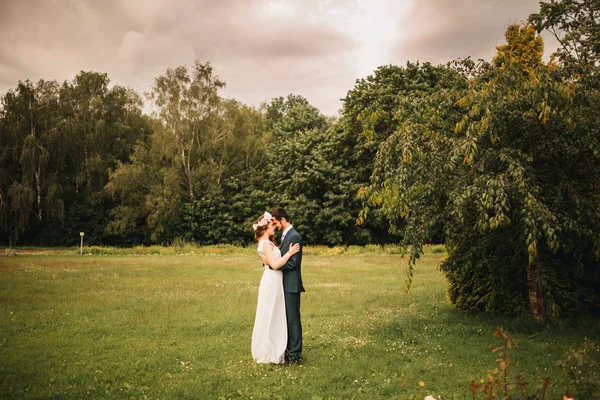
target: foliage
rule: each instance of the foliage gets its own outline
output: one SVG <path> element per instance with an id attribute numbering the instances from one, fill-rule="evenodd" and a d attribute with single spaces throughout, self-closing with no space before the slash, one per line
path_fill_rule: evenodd
<path id="1" fill-rule="evenodd" d="M 51 153 L 60 151 L 55 142 L 57 134 L 55 130 L 58 95 L 58 85 L 54 82 L 47 82 L 42 80 L 36 85 L 28 81 L 19 83 L 17 89 L 8 93 L 3 99 L 2 110 L 2 119 L 4 132 L 3 139 L 3 155 L 1 165 L 2 188 L 0 188 L 0 222 L 7 233 L 11 244 L 15 242 L 29 226 L 31 217 L 41 221 L 46 214 L 54 221 L 61 223 L 64 218 L 64 204 L 62 198 L 62 186 L 52 173 L 56 165 L 51 165 Z M 21 169 L 15 168 L 15 164 L 20 165 Z"/>
<path id="2" fill-rule="evenodd" d="M 80 239 L 70 225 L 78 209 L 93 208 L 92 214 L 102 220 L 107 218 L 109 205 L 101 190 L 108 178 L 106 170 L 128 157 L 133 144 L 147 132 L 147 126 L 141 114 L 141 100 L 133 91 L 119 86 L 108 88 L 109 80 L 105 74 L 82 72 L 71 82 L 65 82 L 61 85 L 54 81 L 20 82 L 15 90 L 11 90 L 3 97 L 0 115 L 0 146 L 2 153 L 0 160 L 0 227 L 13 246 L 23 235 L 28 242 L 45 235 L 48 243 L 72 243 Z M 80 229 L 90 232 L 98 228 L 96 219 L 86 224 L 76 218 Z M 108 239 L 102 236 L 91 235 L 90 240 Z"/>
<path id="3" fill-rule="evenodd" d="M 193 200 L 196 194 L 205 188 L 214 173 L 221 173 L 222 164 L 216 169 L 213 148 L 217 143 L 227 138 L 228 130 L 221 126 L 214 116 L 218 115 L 221 101 L 217 91 L 225 87 L 225 83 L 212 73 L 212 68 L 209 63 L 203 64 L 197 61 L 191 69 L 181 66 L 174 69 L 168 69 L 166 73 L 156 78 L 152 90 L 147 96 L 159 108 L 155 115 L 154 140 L 160 148 L 161 156 L 172 163 L 171 167 L 179 174 L 179 185 L 189 200 Z"/>
<path id="4" fill-rule="evenodd" d="M 447 193 L 444 185 L 448 185 L 451 177 L 441 177 L 448 172 L 446 166 L 448 161 L 444 158 L 452 145 L 453 137 L 447 134 L 460 117 L 460 108 L 456 103 L 467 86 L 466 78 L 448 68 L 431 93 L 420 93 L 402 98 L 398 106 L 396 117 L 399 124 L 397 130 L 382 144 L 377 156 L 371 179 L 371 184 L 361 189 L 359 196 L 365 201 L 363 210 L 359 215 L 358 223 L 363 223 L 368 218 L 369 206 L 377 207 L 390 222 L 392 230 L 396 232 L 402 229 L 404 245 L 412 245 L 410 261 L 414 262 L 422 252 L 422 245 L 429 242 L 432 236 L 445 224 L 443 207 L 447 201 Z M 475 64 L 467 60 L 461 64 L 470 70 L 475 68 Z M 409 268 L 406 282 L 409 286 L 412 277 L 412 268 Z"/>
<path id="5" fill-rule="evenodd" d="M 154 132 L 147 143 L 139 143 L 128 163 L 122 163 L 111 174 L 106 189 L 111 196 L 120 198 L 120 204 L 111 211 L 113 221 L 106 227 L 110 231 L 123 233 L 145 230 L 149 233 L 144 242 L 164 242 L 178 236 L 196 240 L 200 244 L 227 242 L 238 243 L 247 241 L 246 218 L 250 212 L 229 196 L 249 194 L 238 190 L 253 176 L 253 172 L 262 162 L 264 155 L 263 144 L 265 140 L 262 114 L 257 110 L 243 105 L 233 100 L 224 100 L 217 93 L 225 84 L 213 74 L 211 65 L 197 62 L 192 68 L 178 67 L 157 78 L 153 90 L 148 97 L 154 101 L 159 110 L 153 118 Z"/>
<path id="6" fill-rule="evenodd" d="M 347 160 L 342 156 L 349 151 L 341 142 L 342 137 L 337 129 L 313 106 L 300 96 L 289 96 L 285 99 L 275 99 L 267 108 L 266 125 L 271 128 L 267 154 L 267 160 L 264 171 L 261 175 L 268 198 L 274 199 L 276 205 L 284 206 L 290 214 L 293 224 L 302 233 L 304 243 L 336 245 L 355 243 L 360 233 L 354 227 L 354 217 L 350 209 L 353 199 L 355 185 L 347 171 Z"/>
<path id="7" fill-rule="evenodd" d="M 500 312 L 506 314 L 520 314 L 528 311 L 528 303 L 526 274 L 522 266 L 526 261 L 526 255 L 515 251 L 519 247 L 518 239 L 496 231 L 483 235 L 478 235 L 477 231 L 471 229 L 456 234 L 454 241 L 465 245 L 454 247 L 447 259 L 443 261 L 441 267 L 444 271 L 448 280 L 447 293 L 447 298 L 457 308 L 464 311 L 491 312 Z M 465 244 L 474 237 L 478 237 L 476 245 L 470 246 Z M 498 270 L 500 264 L 502 269 Z"/>
<path id="8" fill-rule="evenodd" d="M 521 301 L 527 298 L 531 314 L 540 321 L 545 320 L 549 309 L 554 318 L 560 313 L 594 309 L 600 300 L 600 293 L 586 282 L 598 282 L 598 253 L 600 181 L 599 133 L 597 119 L 598 92 L 561 78 L 561 70 L 554 64 L 538 65 L 532 78 L 531 64 L 522 62 L 520 57 L 507 59 L 499 56 L 497 65 L 482 64 L 477 68 L 468 61 L 461 63 L 469 72 L 468 88 L 460 89 L 464 78 L 450 76 L 455 82 L 429 96 L 415 97 L 401 104 L 398 131 L 384 143 L 379 151 L 371 185 L 361 193 L 369 205 L 379 207 L 390 221 L 406 221 L 404 244 L 411 248 L 407 282 L 410 286 L 414 264 L 420 255 L 422 246 L 435 231 L 436 226 L 444 226 L 449 258 L 440 265 L 450 279 L 450 299 L 460 308 L 518 312 L 526 306 Z M 530 30 L 524 29 L 520 33 L 530 38 Z"/>
<path id="9" fill-rule="evenodd" d="M 186 255 L 211 256 L 221 256 L 237 254 L 238 255 L 253 255 L 256 249 L 244 248 L 228 244 L 226 245 L 200 246 L 194 243 L 188 243 L 178 238 L 171 246 L 149 245 L 151 246 L 137 246 L 130 248 L 117 247 L 84 246 L 83 255 L 123 256 L 128 255 L 136 256 L 147 255 L 159 255 L 163 256 Z M 76 249 L 71 254 L 80 255 L 80 250 Z"/>
<path id="10" fill-rule="evenodd" d="M 544 46 L 542 38 L 536 35 L 536 29 L 531 25 L 517 25 L 513 24 L 508 26 L 505 35 L 507 44 L 496 47 L 497 53 L 493 60 L 496 65 L 501 67 L 504 66 L 518 65 L 530 78 L 534 78 L 538 68 L 542 63 L 543 50 Z"/>
<path id="11" fill-rule="evenodd" d="M 541 382 L 535 386 L 535 391 L 531 392 L 529 387 L 530 383 L 525 380 L 525 377 L 519 374 L 514 377 L 510 375 L 515 366 L 511 359 L 509 359 L 509 350 L 518 349 L 517 342 L 501 326 L 494 333 L 494 337 L 498 337 L 500 341 L 500 345 L 492 349 L 492 353 L 498 353 L 499 357 L 495 361 L 498 366 L 488 373 L 486 378 L 477 383 L 473 379 L 470 383 L 470 387 L 473 399 L 479 398 L 491 400 L 500 398 L 505 399 L 521 398 L 528 399 L 537 399 L 541 400 L 545 399 L 552 381 L 547 377 L 541 377 Z M 478 397 L 479 393 L 483 397 Z"/>
<path id="12" fill-rule="evenodd" d="M 356 182 L 355 191 L 367 185 L 373 172 L 374 162 L 379 147 L 395 132 L 397 125 L 397 113 L 405 99 L 433 92 L 445 73 L 445 68 L 427 63 L 407 63 L 406 67 L 390 65 L 378 67 L 368 78 L 359 79 L 343 100 L 344 102 L 340 123 L 345 147 L 350 149 L 350 153 L 343 156 L 349 161 L 347 171 L 352 177 L 352 181 Z M 395 223 L 388 224 L 383 214 L 378 209 L 364 210 L 370 218 L 361 218 L 359 225 L 366 227 L 373 237 L 368 242 L 397 242 L 401 236 L 401 232 L 395 229 Z M 362 208 L 357 200 L 350 207 L 355 218 Z M 440 235 L 432 235 L 437 242 L 441 241 Z"/>
<path id="13" fill-rule="evenodd" d="M 558 41 L 561 45 L 554 54 L 571 77 L 578 80 L 582 79 L 600 89 L 600 75 L 598 71 L 600 64 L 600 2 L 593 0 L 553 0 L 549 2 L 540 1 L 540 12 L 529 15 L 529 20 L 536 28 L 538 32 L 549 31 Z"/>
<path id="14" fill-rule="evenodd" d="M 227 179 L 222 186 L 191 203 L 185 204 L 183 212 L 184 226 L 187 233 L 186 238 L 202 245 L 221 243 L 225 241 L 232 244 L 245 245 L 252 243 L 254 239 L 252 232 L 249 228 L 254 221 L 255 210 L 265 209 L 269 206 L 262 191 L 256 190 L 250 185 L 245 185 L 237 179 Z"/>
<path id="15" fill-rule="evenodd" d="M 364 168 L 355 162 L 368 163 L 367 158 L 357 160 L 357 139 L 336 120 L 326 118 L 301 95 L 276 98 L 259 108 L 249 107 L 235 100 L 222 98 L 218 92 L 226 85 L 213 72 L 211 65 L 198 62 L 189 67 L 183 66 L 168 70 L 157 78 L 147 99 L 154 103 L 155 113 L 150 117 L 141 115 L 141 98 L 132 90 L 111 84 L 106 73 L 82 72 L 71 82 L 22 83 L 4 96 L 0 125 L 3 157 L 0 163 L 0 221 L 4 237 L 12 244 L 19 242 L 41 244 L 76 244 L 83 230 L 88 244 L 134 244 L 167 243 L 177 236 L 203 244 L 228 242 L 246 244 L 253 240 L 249 226 L 259 212 L 281 204 L 288 207 L 308 244 L 347 245 L 391 242 L 397 240 L 379 223 L 356 226 L 355 219 L 361 205 L 355 194 L 363 184 Z"/>
<path id="16" fill-rule="evenodd" d="M 550 377 L 537 377 L 540 382 L 533 387 L 534 391 L 530 390 L 530 384 L 521 373 L 513 377 L 511 373 L 516 365 L 509 357 L 509 353 L 513 348 L 518 349 L 517 342 L 500 326 L 493 335 L 500 339 L 500 345 L 492 349 L 492 353 L 498 353 L 499 357 L 495 360 L 497 367 L 490 371 L 485 379 L 481 379 L 478 384 L 473 380 L 469 383 L 473 399 L 479 398 L 492 399 L 500 398 L 505 399 L 514 398 L 537 399 L 542 400 L 546 398 L 552 383 Z M 562 398 L 600 399 L 600 374 L 596 368 L 600 359 L 600 348 L 593 342 L 585 338 L 584 344 L 567 350 L 556 364 L 561 367 L 570 380 L 566 386 L 566 395 Z"/>
<path id="17" fill-rule="evenodd" d="M 557 363 L 569 377 L 570 381 L 568 386 L 570 389 L 568 395 L 571 397 L 584 399 L 600 399 L 600 370 L 597 368 L 600 363 L 600 347 L 596 344 L 586 338 L 582 346 L 569 349 L 563 356 L 561 360 Z"/>

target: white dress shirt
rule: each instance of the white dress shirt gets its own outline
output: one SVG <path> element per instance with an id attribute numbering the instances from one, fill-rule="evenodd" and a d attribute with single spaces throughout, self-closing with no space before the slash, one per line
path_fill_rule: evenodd
<path id="1" fill-rule="evenodd" d="M 290 226 L 283 231 L 281 240 L 283 243 L 283 241 L 285 237 L 285 236 L 289 230 L 293 228 L 293 227 L 290 223 Z"/>

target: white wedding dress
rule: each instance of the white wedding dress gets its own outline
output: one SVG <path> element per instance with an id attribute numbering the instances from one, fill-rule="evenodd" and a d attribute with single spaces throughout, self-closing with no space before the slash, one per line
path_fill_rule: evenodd
<path id="1" fill-rule="evenodd" d="M 271 363 L 280 364 L 284 362 L 285 351 L 287 346 L 287 326 L 283 285 L 283 276 L 282 271 L 269 269 L 269 265 L 265 265 L 263 274 L 259 288 L 256 316 L 252 338 L 251 352 L 254 359 L 257 363 Z M 261 240 L 258 244 L 258 254 L 264 256 L 263 247 L 269 240 Z M 273 252 L 277 260 L 281 257 L 281 251 L 274 245 Z"/>

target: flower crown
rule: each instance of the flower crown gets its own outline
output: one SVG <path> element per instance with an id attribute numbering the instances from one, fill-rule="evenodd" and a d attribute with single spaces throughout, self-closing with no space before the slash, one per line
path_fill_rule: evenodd
<path id="1" fill-rule="evenodd" d="M 262 219 L 257 223 L 252 225 L 254 231 L 256 231 L 258 227 L 266 226 L 273 217 L 269 212 L 265 212 L 263 215 L 263 219 Z"/>

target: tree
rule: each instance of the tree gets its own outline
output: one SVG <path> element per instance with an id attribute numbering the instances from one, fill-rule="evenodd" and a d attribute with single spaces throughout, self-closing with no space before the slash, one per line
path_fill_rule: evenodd
<path id="1" fill-rule="evenodd" d="M 389 220 L 406 222 L 404 244 L 411 249 L 407 279 L 410 285 L 415 262 L 422 253 L 422 246 L 434 231 L 435 225 L 444 225 L 448 257 L 440 266 L 450 280 L 449 298 L 458 308 L 517 312 L 527 307 L 536 321 L 545 322 L 549 312 L 556 318 L 560 312 L 589 311 L 600 298 L 598 269 L 600 221 L 598 212 L 600 199 L 600 157 L 598 121 L 598 92 L 561 78 L 561 69 L 554 64 L 534 66 L 521 56 L 504 58 L 502 52 L 509 47 L 520 51 L 518 43 L 526 44 L 530 33 L 509 28 L 508 45 L 500 47 L 495 67 L 482 64 L 479 69 L 468 68 L 470 80 L 450 76 L 452 84 L 438 88 L 432 95 L 407 100 L 400 106 L 398 131 L 380 148 L 370 186 L 361 193 L 369 205 L 382 208 Z"/>
<path id="2" fill-rule="evenodd" d="M 375 159 L 370 184 L 360 189 L 359 198 L 364 200 L 363 209 L 359 214 L 358 223 L 363 225 L 368 219 L 371 206 L 379 210 L 388 221 L 393 232 L 402 232 L 402 244 L 411 250 L 406 279 L 406 290 L 411 286 L 414 264 L 421 254 L 423 244 L 428 243 L 440 228 L 448 224 L 447 213 L 444 209 L 450 195 L 448 186 L 458 178 L 453 174 L 448 175 L 448 156 L 454 144 L 453 128 L 462 116 L 462 110 L 456 103 L 464 94 L 468 86 L 468 76 L 477 75 L 488 68 L 486 64 L 477 65 L 468 59 L 454 65 L 456 70 L 449 68 L 443 71 L 435 86 L 428 91 L 400 97 L 394 113 L 398 122 L 396 128 L 380 146 Z M 449 226 L 445 230 L 446 240 L 449 233 Z"/>
<path id="3" fill-rule="evenodd" d="M 406 67 L 388 65 L 377 68 L 374 73 L 366 78 L 357 80 L 355 85 L 345 97 L 340 124 L 344 138 L 339 140 L 344 144 L 342 149 L 349 148 L 348 161 L 348 171 L 352 176 L 351 181 L 356 183 L 354 192 L 367 185 L 373 172 L 375 158 L 379 148 L 397 129 L 397 110 L 405 98 L 430 93 L 444 76 L 444 68 L 426 63 L 421 64 L 408 62 Z M 362 227 L 370 233 L 368 238 L 363 236 L 359 243 L 376 242 L 382 243 L 399 240 L 400 233 L 393 224 L 389 225 L 378 209 L 370 209 L 367 213 L 369 217 L 360 219 Z M 359 199 L 356 199 L 350 207 L 356 217 L 362 208 Z M 389 235 L 390 230 L 395 234 Z"/>
<path id="4" fill-rule="evenodd" d="M 538 69 L 542 64 L 542 60 L 544 45 L 542 38 L 536 35 L 536 29 L 531 25 L 520 25 L 514 24 L 508 26 L 505 34 L 506 44 L 496 47 L 497 53 L 493 61 L 498 67 L 511 67 L 515 65 L 519 66 L 530 78 L 535 78 Z"/>
<path id="5" fill-rule="evenodd" d="M 266 193 L 269 184 L 262 171 L 266 164 L 270 134 L 265 128 L 265 111 L 243 105 L 235 101 L 229 100 L 224 103 L 225 106 L 218 123 L 228 132 L 216 146 L 211 163 L 218 166 L 217 182 L 201 196 L 183 206 L 183 226 L 186 232 L 184 238 L 203 244 L 231 243 L 246 244 L 254 240 L 250 227 L 258 212 L 270 206 Z"/>
<path id="6" fill-rule="evenodd" d="M 105 190 L 114 198 L 118 196 L 121 202 L 111 213 L 111 220 L 106 229 L 112 233 L 143 231 L 146 240 L 161 241 L 173 238 L 184 218 L 181 213 L 185 204 L 192 202 L 206 193 L 217 184 L 224 172 L 225 162 L 220 151 L 230 143 L 230 126 L 223 123 L 222 114 L 227 107 L 217 92 L 226 85 L 215 75 L 209 63 L 203 64 L 197 61 L 191 68 L 181 66 L 174 69 L 169 68 L 166 73 L 156 78 L 151 92 L 146 95 L 157 107 L 152 119 L 152 134 L 147 142 L 138 143 L 128 162 L 119 163 L 114 171 L 110 171 L 110 178 Z M 180 231 L 179 236 L 184 236 Z"/>
<path id="7" fill-rule="evenodd" d="M 209 179 L 215 168 L 201 161 L 210 153 L 214 145 L 222 140 L 227 134 L 223 126 L 215 126 L 215 117 L 221 104 L 221 99 L 218 94 L 219 90 L 225 87 L 225 83 L 213 74 L 210 63 L 203 64 L 197 61 L 191 69 L 181 66 L 174 69 L 168 69 L 166 73 L 156 78 L 152 91 L 148 94 L 148 98 L 153 101 L 157 107 L 155 132 L 156 138 L 164 148 L 165 156 L 172 160 L 180 168 L 182 177 L 181 182 L 190 200 L 194 199 L 197 193 Z"/>
<path id="8" fill-rule="evenodd" d="M 141 99 L 133 90 L 116 85 L 109 88 L 106 74 L 80 72 L 73 81 L 60 84 L 54 81 L 21 82 L 3 97 L 0 113 L 0 146 L 1 150 L 0 169 L 0 228 L 11 246 L 20 240 L 30 243 L 51 244 L 70 244 L 79 240 L 78 231 L 85 230 L 90 241 L 110 239 L 103 233 L 112 204 L 102 190 L 108 178 L 107 170 L 121 161 L 128 159 L 134 143 L 149 133 L 148 121 L 141 115 Z"/>
<path id="9" fill-rule="evenodd" d="M 549 2 L 540 1 L 540 12 L 529 15 L 529 22 L 534 25 L 539 33 L 545 30 L 551 33 L 561 45 L 554 54 L 567 70 L 571 79 L 579 79 L 583 78 L 594 80 L 597 89 L 598 85 L 600 60 L 600 3 L 595 0 L 553 0 Z"/>
<path id="10" fill-rule="evenodd" d="M 97 128 L 101 125 L 104 117 L 104 100 L 109 90 L 108 86 L 110 81 L 107 74 L 81 71 L 71 83 L 65 82 L 62 87 L 60 95 L 64 110 L 65 120 L 61 127 L 72 140 L 76 148 L 80 149 L 82 153 L 76 152 L 72 153 L 79 164 L 77 168 L 77 174 L 75 180 L 75 188 L 78 193 L 82 182 L 86 184 L 88 196 L 102 186 L 104 182 L 98 182 L 98 186 L 94 185 L 93 177 L 95 172 L 104 173 L 100 160 L 102 156 L 97 146 L 101 142 Z"/>
<path id="11" fill-rule="evenodd" d="M 62 161 L 61 168 L 64 184 L 67 213 L 65 219 L 69 232 L 54 232 L 69 238 L 66 242 L 73 240 L 73 232 L 85 231 L 88 243 L 97 243 L 101 241 L 106 243 L 123 242 L 124 237 L 114 236 L 114 232 L 107 231 L 106 227 L 110 220 L 111 210 L 115 205 L 104 189 L 109 179 L 109 170 L 113 170 L 118 164 L 127 161 L 134 150 L 134 145 L 139 141 L 144 141 L 151 131 L 147 118 L 141 114 L 142 101 L 140 96 L 132 90 L 118 85 L 111 85 L 107 74 L 81 71 L 71 82 L 65 82 L 60 89 L 60 110 L 61 120 L 57 126 L 58 131 L 67 139 L 63 144 L 67 150 L 68 157 Z"/>
<path id="12" fill-rule="evenodd" d="M 270 128 L 270 138 L 268 146 L 267 157 L 263 178 L 263 186 L 273 204 L 269 205 L 271 208 L 278 205 L 286 208 L 292 217 L 296 228 L 303 232 L 305 243 L 316 243 L 323 237 L 315 225 L 322 206 L 322 201 L 326 183 L 318 165 L 322 161 L 322 155 L 319 147 L 322 143 L 322 136 L 329 126 L 326 118 L 302 96 L 290 95 L 286 98 L 276 98 L 267 106 L 266 119 L 266 126 Z"/>
<path id="13" fill-rule="evenodd" d="M 195 241 L 202 244 L 227 243 L 244 243 L 250 240 L 247 219 L 254 216 L 251 198 L 262 198 L 255 195 L 260 169 L 266 159 L 268 134 L 264 127 L 265 119 L 263 111 L 246 106 L 234 100 L 221 99 L 217 91 L 225 85 L 212 72 L 210 65 L 197 62 L 192 68 L 178 67 L 157 78 L 152 91 L 148 96 L 159 107 L 153 118 L 154 132 L 147 143 L 138 143 L 129 161 L 121 163 L 112 171 L 106 189 L 111 196 L 120 199 L 120 204 L 113 210 L 108 230 L 114 233 L 132 232 L 142 230 L 148 234 L 146 238 L 150 241 L 167 241 L 178 237 Z"/>
<path id="14" fill-rule="evenodd" d="M 4 215 L 0 219 L 1 225 L 8 234 L 9 244 L 15 244 L 20 236 L 29 226 L 31 215 L 41 222 L 46 215 L 52 221 L 62 222 L 64 218 L 64 205 L 62 199 L 62 185 L 57 179 L 51 164 L 51 156 L 59 157 L 59 148 L 53 145 L 56 138 L 56 115 L 58 99 L 58 86 L 56 82 L 40 80 L 36 85 L 28 81 L 19 83 L 15 91 L 10 91 L 3 97 L 2 116 L 4 134 L 2 139 L 5 149 L 2 159 L 2 188 L 0 188 L 0 214 Z"/>

